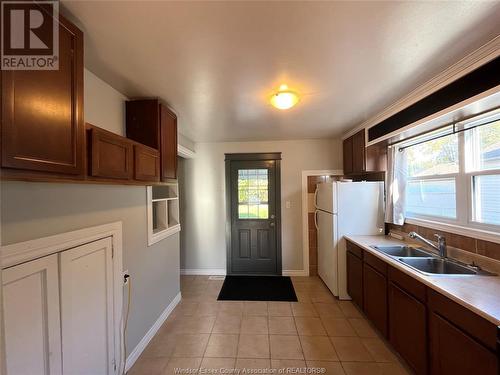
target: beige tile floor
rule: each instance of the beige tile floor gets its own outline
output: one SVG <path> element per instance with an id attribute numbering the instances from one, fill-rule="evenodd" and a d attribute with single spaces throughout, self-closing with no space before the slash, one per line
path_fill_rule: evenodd
<path id="1" fill-rule="evenodd" d="M 246 302 L 216 301 L 223 280 L 210 280 L 205 276 L 181 276 L 182 302 L 178 305 L 130 371 L 128 375 L 162 375 L 177 374 L 236 375 L 246 373 L 289 374 L 298 373 L 279 369 L 318 368 L 316 374 L 343 375 L 402 375 L 410 373 L 355 306 L 350 301 L 337 301 L 318 277 L 296 277 L 292 278 L 299 302 L 295 303 L 281 302 Z"/>

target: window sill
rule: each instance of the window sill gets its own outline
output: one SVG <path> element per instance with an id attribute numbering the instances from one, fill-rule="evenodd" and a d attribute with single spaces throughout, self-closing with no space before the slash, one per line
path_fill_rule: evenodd
<path id="1" fill-rule="evenodd" d="M 156 243 L 172 235 L 181 231 L 181 226 L 182 225 L 178 224 L 176 225 L 168 228 L 160 232 L 155 233 L 151 234 L 149 238 L 148 239 L 148 246 L 151 246 Z"/>
<path id="2" fill-rule="evenodd" d="M 496 243 L 500 243 L 500 233 L 476 228 L 472 227 L 466 227 L 454 224 L 447 223 L 424 219 L 410 218 L 405 219 L 405 223 L 417 225 L 451 233 Z"/>

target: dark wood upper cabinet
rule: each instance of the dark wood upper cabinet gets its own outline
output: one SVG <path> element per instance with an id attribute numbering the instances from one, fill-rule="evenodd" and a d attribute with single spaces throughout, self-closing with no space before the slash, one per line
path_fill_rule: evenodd
<path id="1" fill-rule="evenodd" d="M 87 139 L 89 171 L 89 176 L 109 179 L 130 180 L 133 176 L 133 144 L 123 137 L 99 128 L 87 125 Z"/>
<path id="2" fill-rule="evenodd" d="M 365 159 L 365 134 L 364 130 L 363 130 L 353 135 L 352 145 L 353 153 L 352 159 L 353 161 L 353 172 L 366 172 Z"/>
<path id="3" fill-rule="evenodd" d="M 141 181 L 160 181 L 160 161 L 159 152 L 152 148 L 145 146 L 136 144 L 134 147 L 134 179 Z"/>
<path id="4" fill-rule="evenodd" d="M 350 175 L 353 171 L 353 137 L 349 137 L 343 141 L 343 170 L 345 175 Z"/>
<path id="5" fill-rule="evenodd" d="M 164 181 L 177 178 L 177 116 L 157 99 L 146 99 L 144 100 L 134 100 L 126 102 L 126 119 L 127 137 L 141 143 L 160 151 L 160 170 L 161 180 Z"/>
<path id="6" fill-rule="evenodd" d="M 352 136 L 343 141 L 343 159 L 344 175 L 350 175 L 363 174 L 375 172 L 382 172 L 386 170 L 387 156 L 387 151 L 385 146 L 373 145 L 365 148 L 365 131 L 361 130 Z"/>
<path id="7" fill-rule="evenodd" d="M 162 179 L 177 179 L 177 118 L 175 114 L 163 105 L 161 105 L 161 126 L 160 131 L 161 141 L 160 139 L 161 147 L 160 152 L 162 156 L 161 159 L 161 173 Z"/>
<path id="8" fill-rule="evenodd" d="M 59 70 L 15 71 L 1 71 L 2 119 L 1 131 L 2 167 L 24 171 L 39 176 L 69 176 L 75 178 L 83 177 L 85 172 L 84 143 L 85 135 L 83 113 L 83 33 L 75 26 L 60 15 L 59 20 Z"/>

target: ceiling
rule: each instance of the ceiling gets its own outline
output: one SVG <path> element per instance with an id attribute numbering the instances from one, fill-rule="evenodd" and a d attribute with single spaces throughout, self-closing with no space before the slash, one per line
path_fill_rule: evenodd
<path id="1" fill-rule="evenodd" d="M 80 25 L 85 33 L 85 66 L 128 97 L 162 97 L 178 114 L 180 132 L 195 141 L 228 141 L 292 139 L 337 137 L 369 118 L 458 60 L 500 34 L 500 2 L 467 1 L 403 2 L 261 2 L 247 1 L 225 2 L 115 1 L 62 1 L 65 12 Z M 281 111 L 269 106 L 269 96 L 283 83 L 302 94 L 302 101 L 289 111 Z"/>

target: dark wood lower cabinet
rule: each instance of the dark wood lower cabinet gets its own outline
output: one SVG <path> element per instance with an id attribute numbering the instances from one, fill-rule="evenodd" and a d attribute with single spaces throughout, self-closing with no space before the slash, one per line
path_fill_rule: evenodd
<path id="1" fill-rule="evenodd" d="M 347 240 L 347 282 L 348 292 L 354 303 L 360 307 L 371 322 L 388 340 L 416 375 L 499 375 L 500 328 L 488 320 L 450 298 L 438 292 L 419 281 L 412 275 L 390 265 L 385 260 Z"/>
<path id="2" fill-rule="evenodd" d="M 498 374 L 498 360 L 497 355 L 489 350 L 439 314 L 432 312 L 430 315 L 430 333 L 431 339 L 430 343 L 431 359 L 431 374 L 436 375 L 468 375 L 473 374 L 490 375 L 494 375 Z"/>
<path id="3" fill-rule="evenodd" d="M 378 330 L 386 337 L 388 332 L 387 327 L 387 277 L 366 263 L 363 263 L 363 282 L 364 280 L 363 297 L 364 311 L 366 315 Z"/>
<path id="4" fill-rule="evenodd" d="M 417 375 L 423 374 L 427 374 L 427 362 L 428 358 L 427 353 L 427 313 L 426 306 L 421 302 L 395 284 L 391 282 L 389 284 L 389 299 L 388 303 L 389 309 L 389 338 L 390 342 L 398 353 L 402 356 Z"/>
<path id="5" fill-rule="evenodd" d="M 352 300 L 358 307 L 363 308 L 363 266 L 362 259 L 358 258 L 356 255 L 349 251 L 348 250 L 346 254 L 347 258 L 347 289 L 348 293 Z"/>

